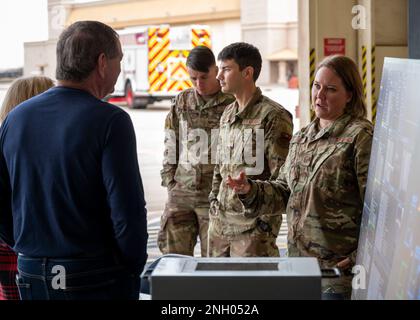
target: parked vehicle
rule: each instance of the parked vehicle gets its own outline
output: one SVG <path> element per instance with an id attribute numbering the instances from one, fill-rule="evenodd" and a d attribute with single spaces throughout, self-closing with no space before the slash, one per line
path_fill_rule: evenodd
<path id="1" fill-rule="evenodd" d="M 109 97 L 123 97 L 129 108 L 146 108 L 148 104 L 165 99 L 171 99 L 180 91 L 192 87 L 186 67 L 186 59 L 191 49 L 199 45 L 211 47 L 209 27 L 197 25 L 179 26 L 160 25 L 162 26 L 148 26 L 123 29 L 119 31 L 124 57 L 122 63 L 121 73 L 116 84 L 114 93 Z"/>

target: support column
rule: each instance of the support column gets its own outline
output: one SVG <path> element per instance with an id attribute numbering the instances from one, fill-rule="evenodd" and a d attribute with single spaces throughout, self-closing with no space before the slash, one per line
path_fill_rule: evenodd
<path id="1" fill-rule="evenodd" d="M 362 47 L 366 46 L 367 64 L 367 83 L 366 87 L 367 94 L 366 99 L 368 111 L 368 119 L 375 123 L 377 111 L 377 103 L 379 96 L 380 83 L 381 79 L 384 60 L 385 57 L 391 57 L 408 58 L 408 0 L 359 0 L 360 5 L 365 6 L 367 14 L 367 30 L 359 29 L 359 41 L 360 59 L 363 58 L 362 51 Z M 361 60 L 359 65 L 361 73 L 363 71 L 363 64 Z"/>
<path id="2" fill-rule="evenodd" d="M 298 5 L 299 19 L 299 80 L 300 86 L 299 101 L 301 120 L 301 125 L 306 126 L 313 119 L 314 114 L 311 110 L 311 91 L 312 83 L 314 79 L 316 66 L 325 56 L 337 53 L 345 55 L 357 61 L 357 32 L 353 29 L 352 24 L 353 15 L 352 12 L 353 7 L 357 4 L 356 0 L 346 1 L 322 0 L 299 0 Z"/>
<path id="3" fill-rule="evenodd" d="M 297 20 L 297 12 L 296 0 L 284 0 L 280 1 L 276 0 L 241 0 L 241 19 L 242 37 L 243 41 L 255 45 L 260 51 L 263 61 L 261 74 L 259 78 L 258 83 L 262 85 L 273 84 L 273 80 L 278 71 L 278 67 L 266 58 L 273 53 L 287 48 L 290 29 L 290 22 Z"/>
<path id="4" fill-rule="evenodd" d="M 71 2 L 67 0 L 48 0 L 48 18 L 49 24 L 48 28 L 49 32 L 49 40 L 59 39 L 59 36 L 66 26 L 66 23 L 70 13 L 71 9 Z"/>
<path id="5" fill-rule="evenodd" d="M 356 14 L 353 21 L 353 26 L 358 32 L 358 60 L 359 72 L 362 77 L 363 87 L 363 91 L 367 108 L 367 119 L 371 120 L 376 118 L 377 89 L 376 91 L 376 57 L 375 34 L 375 16 L 374 12 L 375 4 L 375 0 L 359 0 L 354 13 Z"/>
<path id="6" fill-rule="evenodd" d="M 278 64 L 278 81 L 277 79 L 278 84 L 279 84 L 285 87 L 288 83 L 288 80 L 286 76 L 287 74 L 287 61 L 279 61 Z"/>
<path id="7" fill-rule="evenodd" d="M 417 0 L 409 0 L 409 25 L 408 36 L 409 54 L 409 58 L 414 59 L 420 59 L 420 32 L 419 34 L 420 26 L 420 19 L 419 21 L 420 13 L 420 2 Z"/>
<path id="8" fill-rule="evenodd" d="M 315 18 L 310 19 L 310 14 L 315 12 L 311 7 L 315 1 L 313 0 L 299 0 L 298 5 L 298 21 L 299 25 L 298 32 L 299 45 L 298 46 L 298 67 L 299 89 L 299 113 L 301 126 L 306 126 L 310 121 L 310 94 L 312 78 L 312 74 L 310 70 L 314 69 L 316 61 L 315 56 L 314 40 L 315 38 Z"/>
<path id="9" fill-rule="evenodd" d="M 71 11 L 72 6 L 70 0 L 48 0 L 48 40 L 39 42 L 28 42 L 24 44 L 24 76 L 35 75 L 44 75 L 55 79 L 56 63 L 56 46 L 59 36 L 66 26 L 68 17 Z"/>

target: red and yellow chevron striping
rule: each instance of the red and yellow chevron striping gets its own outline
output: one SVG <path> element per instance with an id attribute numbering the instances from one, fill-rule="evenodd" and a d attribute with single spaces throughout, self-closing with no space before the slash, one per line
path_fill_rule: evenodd
<path id="1" fill-rule="evenodd" d="M 210 35 L 207 29 L 203 28 L 196 28 L 192 29 L 192 46 L 194 47 L 202 45 L 206 46 L 210 48 L 211 48 L 211 44 Z"/>
<path id="2" fill-rule="evenodd" d="M 185 63 L 186 63 L 186 59 L 189 53 L 189 50 L 175 50 L 170 53 L 171 59 L 171 63 L 170 68 L 168 65 L 168 72 L 169 76 L 168 83 L 168 91 L 179 91 L 190 88 L 193 85 L 189 79 L 189 75 Z"/>
<path id="3" fill-rule="evenodd" d="M 160 91 L 164 89 L 167 82 L 167 65 L 166 61 L 170 54 L 169 47 L 169 27 L 150 27 L 148 33 L 149 39 L 148 43 L 149 51 L 148 55 L 149 61 L 148 74 L 149 72 L 149 92 L 153 92 Z"/>
<path id="4" fill-rule="evenodd" d="M 189 79 L 188 71 L 185 65 L 186 59 L 190 50 L 170 50 L 170 30 L 168 26 L 160 27 L 151 27 L 148 31 L 148 51 L 149 65 L 148 69 L 149 79 L 149 92 L 170 91 L 180 91 L 192 87 L 192 83 Z M 191 34 L 192 48 L 202 44 L 211 48 L 210 34 L 206 28 L 192 28 Z"/>

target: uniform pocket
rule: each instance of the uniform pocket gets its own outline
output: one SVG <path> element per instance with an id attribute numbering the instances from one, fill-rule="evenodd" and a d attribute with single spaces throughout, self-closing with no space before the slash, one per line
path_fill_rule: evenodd
<path id="1" fill-rule="evenodd" d="M 337 148 L 337 146 L 335 145 L 329 145 L 322 153 L 318 153 L 318 155 L 314 157 L 311 174 L 310 173 L 309 181 L 313 181 L 312 180 L 317 173 L 320 168 L 329 157 L 331 157 Z"/>
<path id="2" fill-rule="evenodd" d="M 207 118 L 206 121 L 206 128 L 211 129 L 218 128 L 220 124 L 220 122 L 219 118 Z"/>
<path id="3" fill-rule="evenodd" d="M 180 117 L 181 120 L 187 123 L 187 129 L 193 129 L 199 127 L 200 127 L 201 123 L 199 123 L 200 117 L 200 112 L 196 110 L 192 110 L 191 109 L 181 112 Z"/>
<path id="4" fill-rule="evenodd" d="M 166 230 L 168 219 L 168 215 L 164 212 L 161 217 L 160 227 L 157 238 L 157 242 L 158 246 L 161 251 L 165 250 L 166 248 L 167 239 Z"/>
<path id="5" fill-rule="evenodd" d="M 220 208 L 219 202 L 217 200 L 213 200 L 210 204 L 209 213 L 210 216 L 217 216 L 219 212 Z"/>
<path id="6" fill-rule="evenodd" d="M 168 184 L 167 189 L 169 193 L 174 189 L 176 188 L 178 183 L 177 182 L 173 180 L 174 181 L 172 181 Z"/>
<path id="7" fill-rule="evenodd" d="M 245 208 L 243 204 L 240 200 L 237 194 L 232 191 L 229 191 L 226 198 L 226 210 L 228 210 L 230 214 L 237 215 L 243 215 L 245 211 Z"/>

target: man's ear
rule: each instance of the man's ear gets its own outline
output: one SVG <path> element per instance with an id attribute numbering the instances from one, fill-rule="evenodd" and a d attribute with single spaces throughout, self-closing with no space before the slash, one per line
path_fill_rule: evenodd
<path id="1" fill-rule="evenodd" d="M 243 78 L 249 79 L 253 79 L 254 68 L 250 66 L 247 67 L 242 70 L 242 75 L 245 77 Z"/>
<path id="2" fill-rule="evenodd" d="M 107 66 L 107 59 L 104 53 L 101 53 L 98 58 L 97 62 L 99 75 L 103 78 L 105 78 L 105 73 Z"/>

